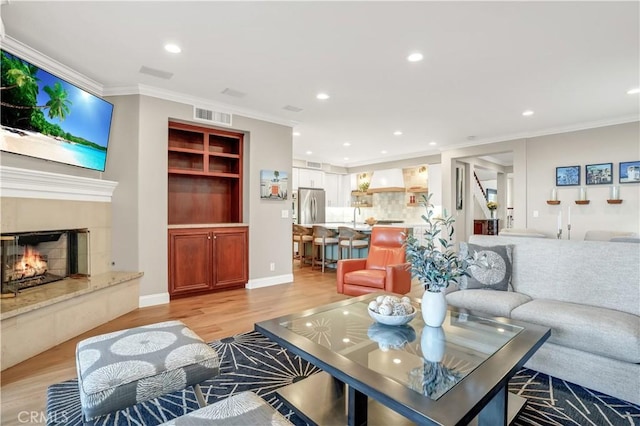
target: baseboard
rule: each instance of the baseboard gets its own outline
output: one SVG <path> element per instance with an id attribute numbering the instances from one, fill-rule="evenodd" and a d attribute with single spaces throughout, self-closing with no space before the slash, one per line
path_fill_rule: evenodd
<path id="1" fill-rule="evenodd" d="M 142 296 L 139 297 L 139 308 L 140 308 L 164 304 L 166 304 L 170 302 L 169 292 Z"/>
<path id="2" fill-rule="evenodd" d="M 288 283 L 292 283 L 294 278 L 292 273 L 283 275 L 276 276 L 249 280 L 245 287 L 247 289 L 253 289 Z"/>

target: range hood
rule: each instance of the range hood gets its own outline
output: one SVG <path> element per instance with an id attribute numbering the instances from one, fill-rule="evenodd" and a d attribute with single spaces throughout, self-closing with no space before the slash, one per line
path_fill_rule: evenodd
<path id="1" fill-rule="evenodd" d="M 398 168 L 399 169 L 393 169 L 377 170 L 373 172 L 368 192 L 405 192 L 404 178 L 402 170 Z"/>

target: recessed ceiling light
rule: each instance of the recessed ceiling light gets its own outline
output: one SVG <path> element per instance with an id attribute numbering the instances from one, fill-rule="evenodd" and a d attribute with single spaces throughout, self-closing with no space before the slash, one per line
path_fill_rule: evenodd
<path id="1" fill-rule="evenodd" d="M 423 59 L 423 55 L 420 53 L 416 52 L 411 54 L 407 57 L 407 60 L 410 62 L 418 62 L 422 60 Z"/>
<path id="2" fill-rule="evenodd" d="M 164 46 L 165 50 L 171 53 L 179 53 L 181 52 L 181 48 L 178 45 L 170 43 Z"/>
<path id="3" fill-rule="evenodd" d="M 382 154 L 387 154 L 387 151 L 386 150 L 382 150 L 381 153 Z"/>
<path id="4" fill-rule="evenodd" d="M 627 93 L 628 94 L 636 94 L 640 93 L 640 87 L 636 88 L 634 88 L 629 90 Z"/>
<path id="5" fill-rule="evenodd" d="M 330 96 L 328 94 L 324 93 L 320 93 L 316 95 L 316 98 L 320 100 L 326 100 L 330 98 Z"/>
<path id="6" fill-rule="evenodd" d="M 309 155 L 313 154 L 313 152 L 311 151 L 306 151 L 306 154 Z"/>
<path id="7" fill-rule="evenodd" d="M 351 146 L 351 143 L 349 142 L 345 142 L 344 141 L 343 146 L 347 147 Z"/>
<path id="8" fill-rule="evenodd" d="M 523 116 L 532 116 L 534 113 L 535 112 L 531 110 L 527 110 L 522 113 Z"/>
<path id="9" fill-rule="evenodd" d="M 397 130 L 399 131 L 394 131 L 393 135 L 398 136 L 402 135 L 403 133 L 404 132 Z"/>
<path id="10" fill-rule="evenodd" d="M 344 157 L 345 162 L 346 161 L 349 160 L 349 157 Z"/>
<path id="11" fill-rule="evenodd" d="M 293 134 L 293 136 L 299 136 L 302 134 L 299 132 L 295 131 L 291 134 Z"/>
<path id="12" fill-rule="evenodd" d="M 432 146 L 438 145 L 437 144 L 437 143 L 438 142 L 432 141 L 428 144 Z"/>

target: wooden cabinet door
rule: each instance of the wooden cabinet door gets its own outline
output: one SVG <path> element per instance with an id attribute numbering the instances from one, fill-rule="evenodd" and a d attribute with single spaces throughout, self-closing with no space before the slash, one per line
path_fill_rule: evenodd
<path id="1" fill-rule="evenodd" d="M 213 287 L 220 287 L 235 286 L 247 284 L 248 279 L 248 237 L 246 228 L 239 228 L 232 227 L 216 229 L 213 233 Z"/>
<path id="2" fill-rule="evenodd" d="M 197 229 L 169 230 L 169 286 L 170 296 L 190 293 L 212 289 L 211 272 L 211 234 L 209 230 Z"/>

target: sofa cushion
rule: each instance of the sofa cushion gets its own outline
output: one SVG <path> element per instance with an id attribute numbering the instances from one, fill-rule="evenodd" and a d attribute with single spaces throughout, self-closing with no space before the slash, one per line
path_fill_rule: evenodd
<path id="1" fill-rule="evenodd" d="M 477 253 L 478 259 L 484 255 L 484 258 L 481 265 L 474 265 L 469 268 L 470 277 L 463 276 L 460 281 L 460 288 L 465 289 L 489 289 L 507 291 L 510 287 L 512 272 L 512 245 L 506 245 L 484 246 L 462 242 L 460 245 L 460 251 L 461 255 L 465 256 L 469 254 L 477 256 L 473 253 Z"/>
<path id="2" fill-rule="evenodd" d="M 545 299 L 537 299 L 513 309 L 511 313 L 511 318 L 546 326 L 551 328 L 551 336 L 548 341 L 576 349 L 632 363 L 640 363 L 640 317 L 624 312 L 609 309 Z"/>
<path id="3" fill-rule="evenodd" d="M 448 304 L 460 308 L 480 311 L 494 316 L 509 317 L 512 310 L 521 305 L 531 301 L 530 297 L 521 293 L 474 289 L 467 290 L 455 291 L 447 294 L 446 299 Z"/>

